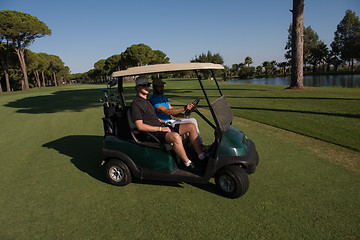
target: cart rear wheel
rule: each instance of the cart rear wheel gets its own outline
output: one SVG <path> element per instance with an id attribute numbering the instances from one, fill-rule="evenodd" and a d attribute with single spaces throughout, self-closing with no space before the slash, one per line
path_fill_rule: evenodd
<path id="1" fill-rule="evenodd" d="M 237 198 L 245 194 L 247 191 L 249 187 L 249 181 L 248 176 L 245 170 L 239 166 L 231 165 L 229 165 L 219 170 L 219 171 L 216 175 L 215 180 L 217 187 L 222 194 L 230 198 Z"/>
<path id="2" fill-rule="evenodd" d="M 121 160 L 115 159 L 111 159 L 106 163 L 105 170 L 105 174 L 110 183 L 114 185 L 120 186 L 124 186 L 130 183 L 131 183 L 132 179 L 131 174 L 128 168 L 125 163 L 124 164 Z"/>

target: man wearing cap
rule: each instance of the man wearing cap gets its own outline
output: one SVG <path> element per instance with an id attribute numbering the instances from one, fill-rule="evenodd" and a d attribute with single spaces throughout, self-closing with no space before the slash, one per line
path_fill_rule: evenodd
<path id="1" fill-rule="evenodd" d="M 184 163 L 186 167 L 193 168 L 194 166 L 190 159 L 188 157 L 183 146 L 181 137 L 179 134 L 185 133 L 186 131 L 189 132 L 189 136 L 190 140 L 194 146 L 195 150 L 198 154 L 203 154 L 200 144 L 196 144 L 195 139 L 198 139 L 196 128 L 192 128 L 185 129 L 179 127 L 178 132 L 172 132 L 170 128 L 161 123 L 155 113 L 155 110 L 153 106 L 147 98 L 149 91 L 150 84 L 147 78 L 143 77 L 138 77 L 136 80 L 136 87 L 137 95 L 131 104 L 132 118 L 137 128 L 142 131 L 150 132 L 162 142 L 173 143 L 174 150 Z"/>
<path id="2" fill-rule="evenodd" d="M 172 127 L 176 127 L 180 124 L 186 126 L 185 124 L 194 124 L 198 133 L 200 144 L 202 143 L 200 132 L 199 132 L 196 119 L 195 118 L 181 119 L 173 119 L 171 116 L 182 118 L 185 116 L 182 113 L 183 111 L 192 109 L 195 106 L 192 104 L 187 104 L 186 106 L 179 108 L 173 108 L 169 102 L 168 98 L 164 94 L 164 86 L 166 83 L 160 78 L 155 78 L 152 83 L 153 85 L 153 95 L 151 96 L 150 101 L 153 105 L 156 111 L 157 117 L 162 121 L 166 123 L 166 125 L 171 125 Z M 202 160 L 203 156 L 198 156 Z"/>

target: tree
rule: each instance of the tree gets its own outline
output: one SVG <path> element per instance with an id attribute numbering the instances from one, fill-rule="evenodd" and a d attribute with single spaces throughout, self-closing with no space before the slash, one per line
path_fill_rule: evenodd
<path id="1" fill-rule="evenodd" d="M 292 47 L 291 68 L 291 82 L 289 88 L 303 88 L 303 46 L 304 48 L 303 39 L 303 35 L 304 29 L 303 24 L 304 2 L 304 0 L 293 0 L 293 8 L 292 13 L 293 17 L 292 26 L 292 44 L 291 49 Z"/>
<path id="2" fill-rule="evenodd" d="M 242 79 L 243 78 L 249 79 L 251 75 L 252 76 L 253 75 L 255 71 L 255 67 L 247 67 L 244 63 L 244 65 L 241 69 L 240 67 L 239 75 Z"/>
<path id="3" fill-rule="evenodd" d="M 49 60 L 49 68 L 52 73 L 51 75 L 53 79 L 54 85 L 57 86 L 58 86 L 58 83 L 62 84 L 62 81 L 59 82 L 56 77 L 56 74 L 59 73 L 64 70 L 65 66 L 64 67 L 64 62 L 58 56 L 54 55 L 48 55 L 47 59 Z"/>
<path id="4" fill-rule="evenodd" d="M 24 55 L 24 49 L 30 45 L 36 38 L 42 37 L 46 35 L 51 35 L 51 31 L 46 24 L 41 21 L 37 18 L 26 13 L 16 11 L 4 10 L 0 12 L 0 32 L 2 36 L 2 40 L 5 39 L 7 44 L 11 45 L 14 49 L 19 59 L 20 64 L 24 79 L 24 88 L 29 90 L 29 85 L 28 81 L 26 65 Z"/>
<path id="5" fill-rule="evenodd" d="M 102 59 L 98 61 L 94 64 L 94 68 L 98 71 L 99 74 L 98 74 L 102 80 L 103 81 L 104 81 L 106 74 L 105 65 L 106 67 L 106 60 L 104 59 Z"/>
<path id="6" fill-rule="evenodd" d="M 94 64 L 94 68 L 97 69 L 101 70 L 104 69 L 106 60 L 104 59 L 102 59 L 98 61 Z"/>
<path id="7" fill-rule="evenodd" d="M 137 66 L 144 66 L 149 64 L 153 58 L 154 54 L 152 48 L 144 44 L 136 44 L 138 45 L 133 45 L 127 48 L 121 55 L 121 61 L 125 66 L 124 65 L 125 68 Z"/>
<path id="8" fill-rule="evenodd" d="M 223 81 L 226 81 L 227 75 L 228 77 L 231 73 L 230 68 L 228 66 L 224 66 L 224 76 Z"/>
<path id="9" fill-rule="evenodd" d="M 276 70 L 277 62 L 273 60 L 273 61 L 270 62 L 270 67 L 269 68 L 271 72 L 272 75 L 274 75 Z"/>
<path id="10" fill-rule="evenodd" d="M 291 49 L 292 43 L 292 24 L 290 24 L 288 31 L 288 41 L 286 43 L 285 49 L 286 51 L 284 55 L 285 59 L 289 60 L 290 62 L 291 60 L 291 56 L 292 58 L 291 54 L 292 50 L 291 51 L 292 47 Z"/>
<path id="11" fill-rule="evenodd" d="M 122 69 L 126 69 L 125 64 L 125 63 L 122 64 L 122 62 L 124 61 L 122 55 L 118 54 L 116 54 L 111 56 L 105 60 L 105 64 L 104 68 L 107 75 L 111 75 L 112 72 L 121 70 Z M 120 66 L 122 65 L 122 67 Z"/>
<path id="12" fill-rule="evenodd" d="M 337 29 L 335 33 L 334 40 L 331 44 L 332 49 L 334 53 L 338 54 L 342 60 L 347 61 L 351 64 L 352 71 L 354 69 L 354 59 L 360 59 L 360 24 L 359 17 L 355 13 L 350 10 L 347 10 L 345 15 L 341 22 L 337 25 Z"/>
<path id="13" fill-rule="evenodd" d="M 153 50 L 153 57 L 150 62 L 149 64 L 162 64 L 169 63 L 169 59 L 170 60 L 166 55 L 165 53 L 159 50 Z"/>
<path id="14" fill-rule="evenodd" d="M 317 33 L 310 27 L 312 26 L 308 26 L 306 29 L 304 26 L 303 35 L 303 61 L 305 68 L 307 64 L 308 64 L 311 57 L 311 49 L 315 48 L 319 41 L 319 37 Z M 287 59 L 291 61 L 292 55 L 292 26 L 291 24 L 288 30 L 289 35 L 288 36 L 288 40 L 285 47 L 286 52 L 284 56 Z"/>
<path id="15" fill-rule="evenodd" d="M 29 72 L 33 72 L 34 78 L 35 78 L 34 85 L 36 85 L 40 88 L 41 86 L 40 79 L 38 71 L 38 58 L 37 54 L 27 49 L 25 49 L 25 60 L 27 63 L 27 69 Z"/>
<path id="16" fill-rule="evenodd" d="M 281 62 L 276 65 L 280 68 L 283 75 L 286 75 L 286 68 L 288 65 L 288 63 L 286 62 Z"/>
<path id="17" fill-rule="evenodd" d="M 166 54 L 159 50 L 154 50 L 150 47 L 146 45 L 141 43 L 142 44 L 133 45 L 127 48 L 121 55 L 120 65 L 121 69 L 125 69 L 129 67 L 142 66 L 149 65 L 153 64 L 168 63 L 170 59 L 166 56 Z"/>
<path id="18" fill-rule="evenodd" d="M 262 74 L 262 66 L 257 66 L 255 71 L 257 75 L 258 73 L 258 75 Z"/>
<path id="19" fill-rule="evenodd" d="M 319 64 L 319 68 L 321 64 L 324 65 L 326 57 L 329 55 L 329 51 L 328 48 L 324 42 L 320 41 L 319 41 L 317 45 L 309 50 L 311 54 L 309 60 L 313 65 L 313 69 L 314 73 L 318 69 L 317 67 Z"/>
<path id="20" fill-rule="evenodd" d="M 250 67 L 250 63 L 251 65 L 253 62 L 251 57 L 247 56 L 245 59 L 244 63 L 240 63 L 239 66 L 239 75 L 241 78 L 245 78 L 247 79 L 255 73 L 255 67 Z"/>
<path id="21" fill-rule="evenodd" d="M 245 62 L 244 63 L 249 67 L 251 66 L 249 65 L 253 63 L 253 62 L 251 57 L 248 56 L 245 58 Z"/>
<path id="22" fill-rule="evenodd" d="M 60 84 L 64 84 L 64 83 L 66 84 L 68 79 L 70 75 L 70 68 L 68 66 L 64 66 L 59 70 L 58 75 L 60 79 Z"/>
<path id="23" fill-rule="evenodd" d="M 237 75 L 239 71 L 239 64 L 233 64 L 230 70 L 230 74 L 233 76 Z"/>
<path id="24" fill-rule="evenodd" d="M 9 93 L 11 88 L 10 89 L 9 72 L 9 57 L 11 56 L 11 52 L 14 50 L 9 46 L 4 44 L 5 43 L 0 42 L 0 61 L 4 72 L 6 88 Z M 1 88 L 1 83 L 0 86 Z M 2 89 L 1 90 L 2 92 Z"/>
<path id="25" fill-rule="evenodd" d="M 210 63 L 220 64 L 222 65 L 224 63 L 223 58 L 219 53 L 213 54 L 209 51 L 208 50 L 207 54 L 203 53 L 201 55 L 197 56 L 195 54 L 195 58 L 189 61 L 193 62 L 197 62 Z"/>
<path id="26" fill-rule="evenodd" d="M 48 71 L 50 64 L 48 57 L 49 55 L 45 53 L 38 53 L 37 56 L 38 65 L 37 67 L 40 72 L 41 70 L 42 80 L 42 87 L 46 87 L 46 85 L 45 72 Z"/>
<path id="27" fill-rule="evenodd" d="M 99 79 L 103 81 L 115 71 L 125 70 L 130 67 L 142 66 L 146 65 L 157 64 L 163 64 L 168 63 L 170 59 L 166 55 L 165 53 L 159 50 L 154 50 L 150 47 L 146 45 L 141 43 L 142 44 L 135 44 L 129 47 L 123 52 L 120 54 L 116 54 L 111 56 L 106 59 L 99 60 L 94 64 L 94 68 L 85 73 L 81 75 L 76 74 L 72 74 L 72 77 L 80 78 L 85 81 L 90 80 L 93 82 Z"/>
<path id="28" fill-rule="evenodd" d="M 268 76 L 268 72 L 271 66 L 269 61 L 265 61 L 262 63 L 262 67 L 264 67 L 265 71 L 265 75 Z"/>
<path id="29" fill-rule="evenodd" d="M 311 28 L 311 26 L 306 27 L 308 28 L 304 28 L 303 54 L 304 58 L 303 56 L 304 65 L 306 66 L 309 62 L 312 57 L 312 53 L 313 49 L 317 48 L 318 44 L 320 43 L 318 34 Z"/>
<path id="30" fill-rule="evenodd" d="M 197 56 L 195 54 L 195 58 L 190 60 L 190 62 L 196 62 L 211 63 L 220 64 L 222 65 L 224 63 L 223 58 L 219 53 L 213 54 L 212 55 L 211 51 L 208 51 L 207 54 L 203 53 L 201 55 Z M 210 78 L 211 75 L 209 71 L 202 71 L 205 77 L 206 78 Z M 221 71 L 216 70 L 213 72 L 217 75 L 219 75 Z"/>
<path id="31" fill-rule="evenodd" d="M 334 67 L 334 71 L 337 71 L 338 70 L 338 66 L 342 63 L 342 61 L 339 56 L 339 52 L 335 52 L 335 50 L 334 50 L 332 45 L 331 44 L 332 50 L 331 48 L 330 52 L 329 56 L 330 54 L 329 64 L 332 64 Z"/>

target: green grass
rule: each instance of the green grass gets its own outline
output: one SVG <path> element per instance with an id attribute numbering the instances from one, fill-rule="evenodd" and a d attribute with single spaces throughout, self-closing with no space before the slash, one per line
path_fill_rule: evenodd
<path id="1" fill-rule="evenodd" d="M 250 190 L 242 197 L 234 200 L 225 198 L 217 194 L 213 180 L 208 185 L 193 185 L 184 183 L 168 184 L 159 182 L 137 181 L 125 187 L 116 187 L 107 183 L 99 164 L 102 135 L 102 106 L 96 100 L 101 97 L 100 86 L 88 85 L 79 85 L 0 94 L 0 161 L 1 165 L 0 172 L 0 239 L 355 239 L 360 238 L 360 194 L 358 190 L 360 183 L 360 152 L 241 118 L 235 117 L 233 124 L 245 132 L 256 144 L 260 157 L 258 169 L 250 178 Z M 321 94 L 325 96 L 338 94 L 340 102 L 344 98 L 358 99 L 352 90 L 332 89 L 317 89 L 301 93 L 286 91 L 274 87 L 222 84 L 225 94 L 229 94 L 229 99 L 235 115 L 256 117 L 265 114 L 271 120 L 278 111 L 262 110 L 268 102 L 287 95 L 283 102 L 291 101 L 290 97 L 299 98 L 300 94 Z M 186 104 L 198 95 L 198 90 L 194 90 L 195 83 L 185 84 L 181 81 L 168 81 L 167 89 L 175 105 Z M 200 129 L 206 140 L 210 141 L 212 133 L 200 119 Z M 133 95 L 133 86 L 128 84 L 126 89 L 129 100 Z M 325 112 L 333 107 L 321 106 L 320 112 Z M 301 111 L 290 104 L 286 110 Z M 344 113 L 359 114 L 342 109 Z M 281 108 L 280 100 L 277 106 L 271 109 Z M 206 109 L 201 109 L 205 115 L 209 114 Z M 289 126 L 294 125 L 292 121 L 288 121 Z M 354 133 L 359 130 L 350 127 Z M 301 116 L 309 113 L 296 113 Z M 247 108 L 261 108 L 253 110 Z"/>

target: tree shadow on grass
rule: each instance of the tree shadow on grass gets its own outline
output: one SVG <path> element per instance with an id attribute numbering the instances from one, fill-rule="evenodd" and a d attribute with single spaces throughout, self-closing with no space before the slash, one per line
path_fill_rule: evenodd
<path id="1" fill-rule="evenodd" d="M 83 90 L 70 90 L 56 91 L 49 95 L 45 95 L 29 97 L 10 102 L 5 105 L 6 107 L 17 108 L 17 112 L 22 113 L 36 114 L 47 113 L 53 113 L 65 111 L 73 111 L 78 112 L 90 108 L 97 107 L 101 105 L 98 99 L 103 97 L 103 94 L 100 89 L 85 89 Z"/>
<path id="2" fill-rule="evenodd" d="M 339 98 L 321 97 L 296 97 L 298 96 L 292 97 L 288 96 L 284 97 L 278 96 L 230 96 L 227 98 L 231 98 L 250 99 L 268 99 L 287 100 L 332 100 L 339 101 L 337 100 L 346 101 L 360 101 L 360 98 Z"/>
<path id="3" fill-rule="evenodd" d="M 279 109 L 263 108 L 259 108 L 241 107 L 232 107 L 232 109 L 246 110 L 267 111 L 277 112 L 290 113 L 312 114 L 319 115 L 332 116 L 336 117 L 353 118 L 357 119 L 360 118 L 360 115 L 358 114 L 353 114 L 335 113 L 322 112 L 308 111 L 297 110 L 283 109 Z"/>

